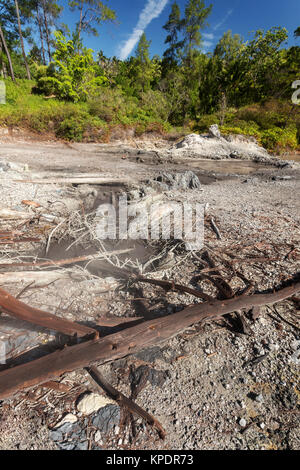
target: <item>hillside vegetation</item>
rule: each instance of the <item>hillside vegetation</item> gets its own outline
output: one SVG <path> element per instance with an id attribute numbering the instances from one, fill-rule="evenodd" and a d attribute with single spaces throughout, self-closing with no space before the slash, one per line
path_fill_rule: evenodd
<path id="1" fill-rule="evenodd" d="M 174 130 L 182 133 L 206 131 L 211 124 L 219 124 L 224 134 L 235 133 L 253 136 L 266 148 L 275 153 L 296 150 L 300 144 L 300 105 L 292 102 L 292 84 L 299 78 L 300 62 L 300 46 L 286 47 L 288 32 L 284 27 L 275 27 L 267 31 L 257 30 L 250 41 L 245 42 L 242 37 L 229 31 L 224 34 L 212 53 L 202 53 L 202 35 L 213 7 L 200 0 L 186 2 L 185 10 L 181 12 L 176 2 L 171 5 L 169 19 L 164 28 L 166 49 L 162 57 L 149 57 L 150 42 L 144 33 L 140 39 L 134 56 L 125 60 L 105 57 L 102 51 L 96 52 L 83 46 L 82 33 L 87 28 L 96 35 L 99 23 L 81 23 L 81 15 L 74 31 L 70 32 L 59 22 L 62 9 L 58 1 L 41 2 L 25 0 L 19 1 L 20 24 L 22 28 L 17 28 L 15 8 L 0 0 L 0 69 L 6 85 L 6 104 L 0 106 L 0 125 L 23 128 L 40 133 L 49 132 L 57 137 L 75 141 L 108 141 L 113 128 L 133 128 L 136 135 L 152 131 L 164 134 Z M 115 21 L 117 13 L 96 1 L 101 21 Z M 22 45 L 25 37 L 32 45 L 30 52 L 26 55 Z M 87 14 L 89 2 L 84 0 L 82 7 Z M 39 38 L 34 35 L 34 27 L 39 24 Z M 299 27 L 295 33 L 295 42 L 299 33 Z"/>

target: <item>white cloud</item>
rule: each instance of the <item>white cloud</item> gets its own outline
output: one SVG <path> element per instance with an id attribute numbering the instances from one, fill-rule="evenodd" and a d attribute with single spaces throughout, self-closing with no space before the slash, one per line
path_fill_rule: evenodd
<path id="1" fill-rule="evenodd" d="M 203 33 L 203 37 L 207 40 L 213 40 L 214 38 L 214 34 L 212 33 Z"/>
<path id="2" fill-rule="evenodd" d="M 159 17 L 169 0 L 148 0 L 144 8 L 140 14 L 138 22 L 127 41 L 125 41 L 120 47 L 119 54 L 120 60 L 125 60 L 130 54 L 138 42 L 143 33 L 146 28 L 151 22 L 155 18 Z"/>
<path id="3" fill-rule="evenodd" d="M 232 14 L 234 10 L 232 9 L 228 10 L 228 11 L 225 16 L 218 24 L 214 26 L 213 30 L 215 31 L 221 27 L 227 20 Z"/>
<path id="4" fill-rule="evenodd" d="M 232 14 L 234 10 L 230 8 L 227 12 L 223 19 L 216 25 L 212 28 L 213 32 L 214 33 L 203 33 L 204 40 L 202 43 L 202 45 L 204 53 L 208 52 L 211 48 L 213 46 L 216 35 L 214 32 L 218 30 L 227 20 Z"/>

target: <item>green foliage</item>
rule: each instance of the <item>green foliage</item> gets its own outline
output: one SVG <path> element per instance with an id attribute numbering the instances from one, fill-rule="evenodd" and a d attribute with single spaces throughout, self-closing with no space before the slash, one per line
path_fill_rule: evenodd
<path id="1" fill-rule="evenodd" d="M 274 127 L 270 129 L 264 130 L 261 134 L 260 140 L 264 147 L 268 148 L 269 150 L 288 149 L 292 149 L 292 150 L 296 149 L 298 144 L 297 139 L 297 128 L 292 126 L 286 129 L 282 129 L 278 127 Z"/>
<path id="2" fill-rule="evenodd" d="M 76 141 L 78 142 L 82 141 L 85 136 L 89 140 L 95 133 L 97 136 L 97 129 L 105 129 L 106 127 L 102 121 L 96 117 L 91 116 L 88 112 L 74 110 L 75 112 L 69 114 L 64 120 L 59 123 L 56 130 L 56 134 L 58 137 L 62 137 L 72 141 Z"/>
<path id="3" fill-rule="evenodd" d="M 175 1 L 172 5 L 172 9 L 167 23 L 163 27 L 167 32 L 168 34 L 164 43 L 169 45 L 168 49 L 164 53 L 164 57 L 168 63 L 176 63 L 179 58 L 180 54 L 180 50 L 181 50 L 185 42 L 179 40 L 179 34 L 181 29 L 183 25 L 183 22 L 181 18 L 180 8 Z"/>
<path id="4" fill-rule="evenodd" d="M 56 42 L 56 49 L 53 57 L 54 61 L 48 65 L 44 76 L 45 69 L 40 69 L 41 76 L 38 78 L 37 91 L 46 94 L 53 94 L 59 98 L 75 102 L 86 101 L 87 97 L 95 94 L 96 90 L 104 84 L 107 83 L 107 79 L 104 75 L 100 75 L 101 71 L 94 61 L 91 49 L 83 48 L 80 53 L 77 52 L 75 41 L 66 39 L 61 32 L 55 32 Z"/>
<path id="5" fill-rule="evenodd" d="M 300 46 L 286 48 L 287 30 L 277 26 L 267 31 L 257 30 L 247 43 L 238 35 L 228 31 L 221 37 L 213 53 L 201 53 L 202 35 L 212 8 L 203 0 L 186 0 L 183 17 L 176 1 L 171 5 L 168 20 L 163 27 L 166 32 L 166 50 L 162 60 L 159 56 L 150 57 L 150 41 L 142 33 L 135 55 L 124 61 L 115 57 L 109 58 L 100 50 L 95 58 L 91 49 L 84 48 L 81 39 L 83 32 L 97 34 L 99 25 L 105 21 L 114 21 L 116 16 L 106 3 L 99 0 L 68 0 L 69 7 L 79 15 L 76 28 L 65 37 L 68 28 L 60 23 L 61 7 L 58 0 L 18 0 L 20 6 L 22 33 L 29 41 L 31 49 L 27 59 L 33 81 L 25 81 L 26 73 L 20 47 L 14 2 L 0 1 L 1 24 L 10 54 L 0 53 L 0 68 L 5 75 L 11 55 L 17 86 L 7 81 L 7 105 L 0 107 L 0 124 L 11 125 L 22 125 L 38 132 L 50 131 L 58 136 L 74 140 L 100 139 L 104 131 L 108 137 L 110 128 L 121 126 L 133 126 L 137 133 L 150 131 L 164 132 L 172 126 L 206 132 L 210 125 L 218 122 L 224 133 L 238 133 L 255 136 L 258 141 L 274 152 L 286 148 L 294 149 L 299 144 L 300 128 L 300 107 L 291 103 L 291 85 L 298 77 L 300 66 Z M 31 38 L 28 26 L 36 30 L 40 43 L 36 43 L 36 32 Z M 46 62 L 46 55 L 52 58 L 50 64 Z M 298 28 L 295 33 L 298 38 Z"/>
<path id="6" fill-rule="evenodd" d="M 188 65 L 191 66 L 192 64 L 192 58 L 194 49 L 200 46 L 202 38 L 201 30 L 208 26 L 207 19 L 210 14 L 212 9 L 212 5 L 206 8 L 204 0 L 188 0 L 185 10 L 185 17 L 182 24 L 182 28 L 184 37 L 184 41 L 185 53 Z"/>
<path id="7" fill-rule="evenodd" d="M 168 104 L 163 94 L 158 91 L 150 91 L 142 93 L 140 99 L 133 97 L 127 97 L 120 88 L 111 89 L 105 88 L 99 96 L 88 102 L 88 108 L 91 115 L 95 116 L 108 123 L 114 124 L 135 125 L 138 123 L 146 124 L 156 122 L 163 123 L 167 121 L 168 115 Z"/>
<path id="8" fill-rule="evenodd" d="M 109 21 L 113 21 L 116 19 L 116 15 L 115 11 L 111 9 L 100 0 L 68 0 L 69 6 L 72 12 L 75 11 L 79 11 L 79 21 L 77 22 L 76 29 L 79 38 L 81 32 L 83 31 L 89 34 L 94 34 L 92 35 L 98 36 L 97 28 L 104 22 Z"/>
<path id="9" fill-rule="evenodd" d="M 216 114 L 213 114 L 209 115 L 203 115 L 199 120 L 195 126 L 195 130 L 199 131 L 200 132 L 207 132 L 208 128 L 212 125 L 215 124 L 219 124 L 219 118 Z"/>

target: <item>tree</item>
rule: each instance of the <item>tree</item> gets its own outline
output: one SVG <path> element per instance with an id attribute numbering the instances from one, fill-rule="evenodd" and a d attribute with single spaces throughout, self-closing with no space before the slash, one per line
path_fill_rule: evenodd
<path id="1" fill-rule="evenodd" d="M 300 37 L 300 26 L 295 30 L 294 35 L 296 37 Z"/>
<path id="2" fill-rule="evenodd" d="M 135 58 L 134 66 L 132 69 L 133 76 L 132 77 L 132 83 L 134 87 L 138 93 L 148 91 L 151 87 L 151 83 L 156 75 L 160 73 L 158 66 L 160 69 L 160 64 L 157 64 L 156 60 L 150 61 L 149 50 L 152 41 L 148 41 L 145 33 L 143 33 L 138 43 L 136 51 Z"/>
<path id="3" fill-rule="evenodd" d="M 214 56 L 219 57 L 226 65 L 233 61 L 237 59 L 244 46 L 241 36 L 238 34 L 232 35 L 232 31 L 230 30 L 225 32 L 215 48 L 214 52 Z"/>
<path id="4" fill-rule="evenodd" d="M 15 5 L 17 17 L 18 25 L 19 36 L 21 45 L 22 53 L 26 70 L 27 77 L 30 81 L 31 77 L 30 72 L 27 61 L 24 47 L 24 43 L 22 31 L 21 26 L 21 22 L 20 13 L 19 9 L 18 0 L 15 0 Z"/>
<path id="5" fill-rule="evenodd" d="M 177 62 L 179 50 L 183 47 L 183 41 L 179 41 L 179 33 L 181 29 L 182 25 L 181 15 L 179 6 L 175 1 L 172 5 L 171 13 L 170 13 L 168 21 L 163 27 L 168 33 L 167 37 L 164 44 L 169 44 L 168 49 L 164 52 L 163 56 L 168 62 L 175 63 Z"/>
<path id="6" fill-rule="evenodd" d="M 106 21 L 113 21 L 116 19 L 116 15 L 115 11 L 111 9 L 101 1 L 97 0 L 68 0 L 69 8 L 70 6 L 71 11 L 79 11 L 79 20 L 76 27 L 79 40 L 81 37 L 81 33 L 84 32 L 97 36 L 98 33 L 96 28 Z"/>
<path id="7" fill-rule="evenodd" d="M 188 0 L 185 10 L 185 17 L 183 21 L 182 27 L 184 38 L 185 54 L 187 63 L 189 67 L 192 65 L 192 60 L 193 50 L 201 45 L 202 37 L 201 32 L 204 28 L 208 26 L 207 19 L 210 14 L 212 10 L 212 5 L 206 8 L 204 0 Z"/>
<path id="8" fill-rule="evenodd" d="M 51 47 L 53 42 L 51 36 L 51 29 L 56 23 L 62 11 L 62 6 L 58 5 L 57 0 L 37 0 L 39 4 L 40 2 L 42 13 L 43 25 L 46 38 L 47 50 L 50 63 L 52 59 Z"/>
<path id="9" fill-rule="evenodd" d="M 15 79 L 13 67 L 10 54 L 8 49 L 7 45 L 3 32 L 1 25 L 0 23 L 0 42 L 1 42 L 4 49 L 5 53 L 6 54 L 9 66 L 10 74 L 12 81 L 15 81 Z"/>
<path id="10" fill-rule="evenodd" d="M 78 44 L 72 40 L 63 36 L 62 33 L 57 31 L 54 34 L 56 40 L 55 45 L 55 51 L 53 55 L 53 61 L 41 75 L 38 79 L 37 91 L 49 94 L 54 94 L 59 98 L 69 100 L 74 102 L 85 101 L 99 87 L 108 82 L 107 78 L 100 72 L 98 67 L 93 58 L 93 50 L 80 46 L 81 52 L 77 52 Z"/>

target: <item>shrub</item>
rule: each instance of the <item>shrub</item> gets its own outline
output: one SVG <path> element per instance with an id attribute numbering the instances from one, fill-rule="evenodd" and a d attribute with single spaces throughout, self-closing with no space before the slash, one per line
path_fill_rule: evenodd
<path id="1" fill-rule="evenodd" d="M 65 138 L 69 140 L 78 142 L 82 141 L 84 137 L 88 137 L 89 134 L 94 134 L 96 130 L 106 127 L 102 121 L 97 118 L 90 115 L 86 112 L 75 113 L 67 117 L 61 122 L 59 124 L 56 131 L 57 136 Z"/>
<path id="2" fill-rule="evenodd" d="M 296 127 L 290 127 L 286 129 L 282 129 L 275 126 L 274 128 L 266 130 L 261 133 L 261 141 L 264 146 L 268 149 L 272 151 L 282 149 L 296 149 L 298 144 L 297 139 L 297 131 Z"/>
<path id="3" fill-rule="evenodd" d="M 213 114 L 209 115 L 204 115 L 200 118 L 195 127 L 195 131 L 196 130 L 200 132 L 206 132 L 211 125 L 220 123 L 219 118 L 216 114 Z"/>

